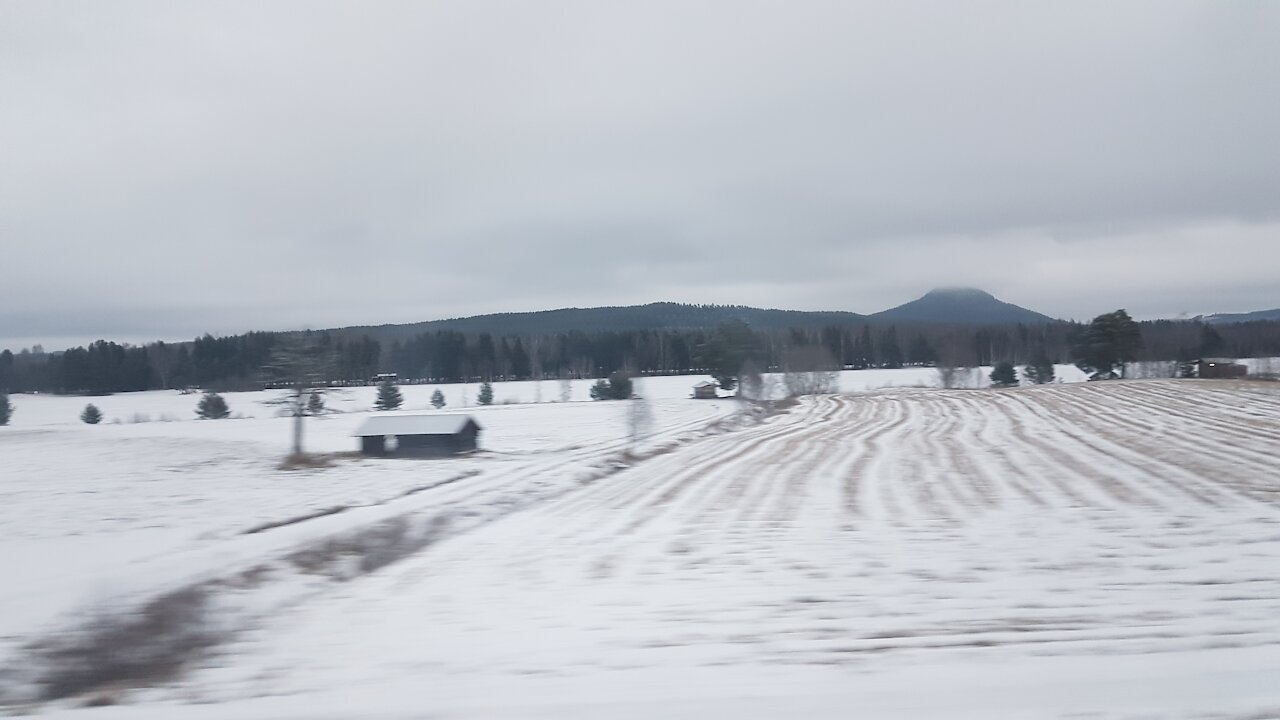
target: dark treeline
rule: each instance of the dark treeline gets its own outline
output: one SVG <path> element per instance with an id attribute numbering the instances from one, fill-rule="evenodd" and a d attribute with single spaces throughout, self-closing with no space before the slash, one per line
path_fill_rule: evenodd
<path id="1" fill-rule="evenodd" d="M 705 350 L 716 328 L 571 332 L 548 335 L 500 335 L 440 330 L 423 332 L 390 343 L 348 334 L 337 340 L 329 331 L 306 332 L 331 359 L 332 384 L 366 384 L 380 373 L 397 373 L 402 383 L 605 377 L 616 370 L 632 374 L 680 374 L 706 371 Z M 229 337 L 204 336 L 188 343 L 154 343 L 140 347 L 104 341 L 48 354 L 39 349 L 0 352 L 0 391 L 100 394 L 149 389 L 196 388 L 239 390 L 263 387 L 262 369 L 283 334 L 254 332 Z M 1084 326 L 1062 322 L 1042 325 L 987 326 L 855 323 L 817 327 L 748 329 L 769 368 L 777 368 L 788 349 L 809 345 L 823 345 L 846 368 L 859 369 L 945 364 L 959 366 L 991 365 L 1002 360 L 1022 365 L 1039 353 L 1058 363 L 1069 362 L 1072 343 Z M 1175 360 L 1206 356 L 1247 357 L 1280 355 L 1280 321 L 1266 321 L 1227 325 L 1210 325 L 1189 321 L 1141 322 L 1142 343 L 1139 360 Z"/>

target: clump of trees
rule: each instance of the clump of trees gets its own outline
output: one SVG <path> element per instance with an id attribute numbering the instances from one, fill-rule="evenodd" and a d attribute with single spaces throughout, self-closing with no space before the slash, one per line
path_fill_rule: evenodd
<path id="1" fill-rule="evenodd" d="M 1056 378 L 1054 365 L 1050 359 L 1042 353 L 1037 353 L 1023 369 L 1023 377 L 1030 384 L 1045 384 L 1054 382 Z"/>
<path id="2" fill-rule="evenodd" d="M 223 397 L 215 392 L 206 392 L 198 403 L 196 411 L 197 416 L 202 419 L 225 419 L 231 414 L 228 405 Z"/>
<path id="3" fill-rule="evenodd" d="M 1079 335 L 1072 345 L 1073 362 L 1093 379 L 1108 379 L 1125 376 L 1125 365 L 1139 358 L 1137 354 L 1143 345 L 1143 339 L 1138 325 L 1123 308 L 1113 312 L 1097 316 Z"/>
<path id="4" fill-rule="evenodd" d="M 967 386 L 971 378 L 970 368 L 957 365 L 949 361 L 939 361 L 936 367 L 939 385 L 943 388 L 949 389 Z"/>
<path id="5" fill-rule="evenodd" d="M 100 423 L 103 417 L 101 411 L 96 405 L 89 403 L 85 407 L 80 415 L 80 420 L 85 423 L 91 425 Z"/>
<path id="6" fill-rule="evenodd" d="M 989 376 L 991 382 L 993 387 L 1004 388 L 1017 386 L 1019 384 L 1015 367 L 1012 362 L 1002 361 L 996 364 Z"/>
<path id="7" fill-rule="evenodd" d="M 397 410 L 403 403 L 403 396 L 398 386 L 390 380 L 386 380 L 378 385 L 377 396 L 375 402 L 375 409 L 381 411 Z"/>
<path id="8" fill-rule="evenodd" d="M 0 426 L 8 425 L 14 410 L 14 406 L 10 403 L 8 393 L 0 392 Z"/>
<path id="9" fill-rule="evenodd" d="M 446 406 L 446 400 L 442 391 L 438 387 L 433 392 L 430 398 L 430 404 L 438 410 Z"/>
<path id="10" fill-rule="evenodd" d="M 492 405 L 494 398 L 494 393 L 492 384 L 486 381 L 482 384 L 478 393 L 477 400 L 478 404 L 482 406 Z"/>
<path id="11" fill-rule="evenodd" d="M 590 389 L 590 397 L 594 400 L 612 400 L 631 399 L 633 391 L 632 380 L 625 373 L 615 372 L 605 379 L 598 380 Z"/>

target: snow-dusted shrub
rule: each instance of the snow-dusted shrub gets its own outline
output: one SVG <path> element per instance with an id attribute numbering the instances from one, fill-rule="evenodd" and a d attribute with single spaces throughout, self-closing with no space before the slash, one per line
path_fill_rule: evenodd
<path id="1" fill-rule="evenodd" d="M 149 682 L 174 675 L 198 654 L 223 638 L 209 622 L 207 591 L 200 587 L 193 587 L 160 596 L 138 608 L 127 611 L 103 610 L 93 613 L 83 625 L 30 648 L 37 671 L 37 682 L 43 700 L 59 699 L 107 687 Z"/>

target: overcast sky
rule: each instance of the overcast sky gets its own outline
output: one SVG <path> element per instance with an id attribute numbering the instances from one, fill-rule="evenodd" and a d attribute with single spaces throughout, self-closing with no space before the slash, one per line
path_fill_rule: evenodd
<path id="1" fill-rule="evenodd" d="M 48 349 L 101 337 L 132 342 L 244 331 L 414 321 L 489 312 L 672 301 L 872 312 L 910 300 L 937 285 L 974 285 L 1047 314 L 1084 319 L 1123 306 L 1141 318 L 1280 307 L 1280 3 L 1250 2 L 653 2 L 164 2 L 0 2 L 0 348 L 43 342 Z"/>

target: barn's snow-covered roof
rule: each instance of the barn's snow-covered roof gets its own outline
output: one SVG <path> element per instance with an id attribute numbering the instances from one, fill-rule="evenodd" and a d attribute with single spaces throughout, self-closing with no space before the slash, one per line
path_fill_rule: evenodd
<path id="1" fill-rule="evenodd" d="M 370 416 L 352 435 L 359 437 L 386 435 L 450 435 L 458 433 L 470 422 L 479 426 L 470 415 L 450 414 L 422 414 L 418 415 L 398 414 Z"/>
<path id="2" fill-rule="evenodd" d="M 717 387 L 719 383 L 708 381 L 702 381 L 694 385 L 695 388 L 710 387 Z"/>

